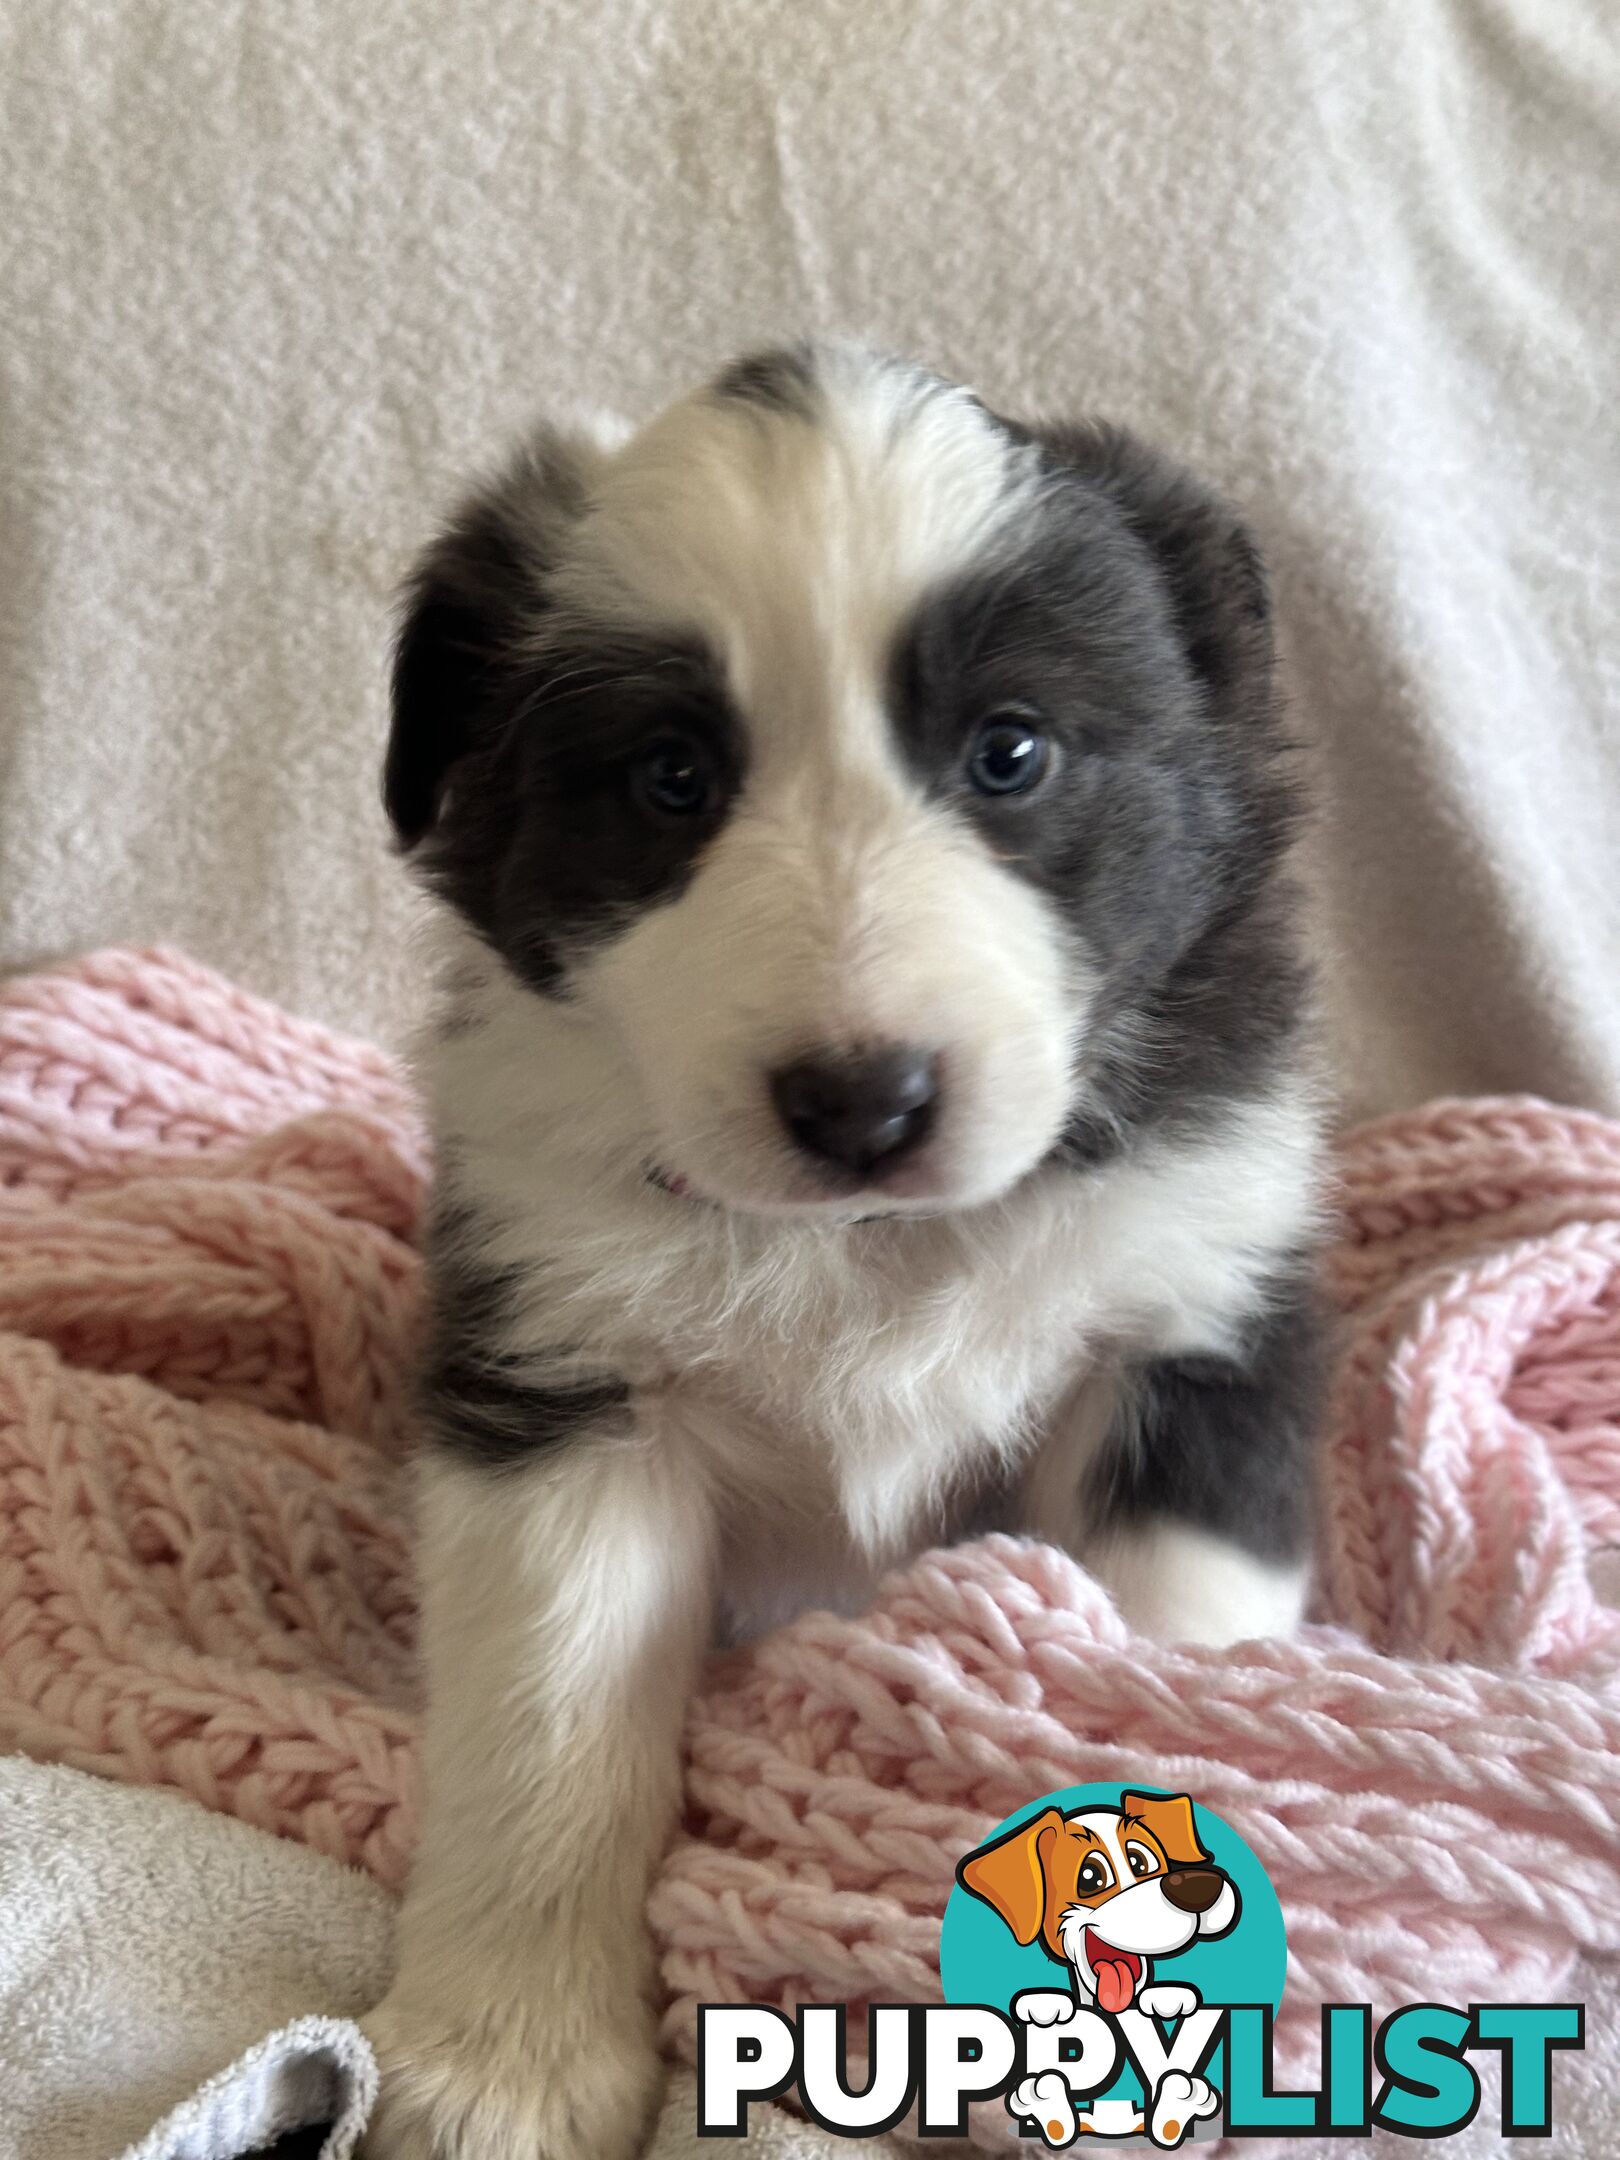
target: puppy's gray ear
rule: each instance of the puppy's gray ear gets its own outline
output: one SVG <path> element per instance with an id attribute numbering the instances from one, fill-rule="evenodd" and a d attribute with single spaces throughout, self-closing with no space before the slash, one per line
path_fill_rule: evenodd
<path id="1" fill-rule="evenodd" d="M 444 805 L 450 776 L 459 762 L 492 740 L 512 713 L 529 659 L 528 646 L 547 609 L 546 584 L 565 531 L 585 506 L 586 475 L 596 454 L 593 444 L 548 433 L 535 437 L 497 482 L 475 495 L 430 546 L 407 584 L 393 657 L 391 730 L 383 769 L 383 802 L 401 844 L 410 850 L 431 832 Z"/>
<path id="2" fill-rule="evenodd" d="M 1270 587 L 1261 552 L 1244 522 L 1210 487 L 1125 430 L 1105 424 L 1041 427 L 1030 430 L 1051 460 L 1082 473 L 1112 496 L 1136 536 L 1152 551 L 1164 576 L 1187 658 L 1218 714 L 1245 717 L 1257 699 L 1270 704 L 1275 655 Z"/>

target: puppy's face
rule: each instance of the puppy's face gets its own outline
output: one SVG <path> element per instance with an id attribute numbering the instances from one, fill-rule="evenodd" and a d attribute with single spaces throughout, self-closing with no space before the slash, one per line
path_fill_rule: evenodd
<path id="1" fill-rule="evenodd" d="M 560 1001 L 610 1043 L 633 1085 L 648 1166 L 706 1199 L 744 1210 L 860 1215 L 970 1205 L 1003 1193 L 1061 1144 L 1110 1050 L 1219 904 L 1243 808 L 1241 761 L 1220 743 L 1220 701 L 1235 671 L 1265 672 L 1258 580 L 1242 535 L 1207 499 L 1121 439 L 1100 433 L 1039 440 L 996 419 L 969 395 L 904 367 L 836 349 L 781 356 L 734 371 L 613 451 L 544 444 L 471 508 L 424 564 L 399 650 L 387 793 L 396 824 L 428 875 L 536 996 Z"/>

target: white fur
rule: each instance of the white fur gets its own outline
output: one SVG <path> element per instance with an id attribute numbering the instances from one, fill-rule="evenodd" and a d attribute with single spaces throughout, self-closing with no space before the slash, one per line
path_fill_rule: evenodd
<path id="1" fill-rule="evenodd" d="M 1037 454 L 1012 442 L 965 390 L 927 379 L 854 348 L 823 347 L 817 365 L 824 395 L 814 420 L 771 414 L 699 391 L 602 456 L 591 476 L 591 509 L 551 595 L 553 603 L 628 626 L 698 632 L 719 653 L 764 745 L 847 719 L 830 693 L 876 675 L 895 625 L 925 592 L 958 568 L 984 561 L 998 534 L 1011 527 L 1040 483 Z"/>
<path id="2" fill-rule="evenodd" d="M 1113 1531 L 1084 1551 L 1089 1570 L 1112 1590 L 1122 1613 L 1134 1628 L 1160 1640 L 1215 1647 L 1293 1633 L 1302 1618 L 1307 1586 L 1306 1572 L 1297 1566 L 1266 1563 L 1193 1526 L 1159 1519 L 1139 1527 Z"/>
<path id="3" fill-rule="evenodd" d="M 1204 1140 L 1160 1144 L 1075 1188 L 1060 1176 L 1031 1179 L 976 1210 L 857 1224 L 748 1218 L 666 1194 L 641 1174 L 648 1115 L 589 1018 L 518 990 L 497 963 L 463 952 L 460 1021 L 429 1060 L 439 1126 L 454 1144 L 461 1187 L 500 1224 L 486 1255 L 538 1285 L 506 1345 L 546 1362 L 562 1330 L 579 1365 L 627 1373 L 637 1385 L 636 1443 L 585 1442 L 536 1467 L 501 1474 L 430 1465 L 422 1520 L 430 1699 L 427 1834 L 401 1926 L 401 1982 L 373 2026 L 391 2071 L 373 2150 L 426 2160 L 440 2137 L 481 2159 L 627 2151 L 653 2083 L 639 1899 L 674 1803 L 678 1721 L 695 1646 L 710 1623 L 714 1554 L 734 1627 L 763 1626 L 806 1600 L 851 1604 L 866 1597 L 881 1566 L 949 1528 L 953 1495 L 984 1468 L 1024 1461 L 1073 1507 L 1083 1461 L 1106 1420 L 1061 1414 L 1090 1355 L 1105 1355 L 1088 1399 L 1112 1401 L 1105 1356 L 1118 1341 L 1220 1349 L 1249 1308 L 1267 1260 L 1308 1222 L 1309 1104 L 1287 1094 L 1244 1108 Z M 1211 1540 L 1188 1556 L 1166 1531 L 1158 1572 L 1137 1552 L 1125 1599 L 1158 1585 L 1149 1624 L 1198 1639 L 1288 1618 L 1298 1600 L 1257 1605 L 1258 1566 Z M 533 2065 L 563 2059 L 569 2074 L 539 2078 Z"/>
<path id="4" fill-rule="evenodd" d="M 1129 1874 L 1120 1874 L 1125 1886 L 1098 1908 L 1075 1904 L 1062 1914 L 1058 1935 L 1078 1977 L 1089 1980 L 1082 1942 L 1087 1931 L 1117 1948 L 1133 1951 L 1144 1959 L 1172 1955 L 1188 1946 L 1200 1932 L 1200 1916 L 1180 1911 L 1169 1902 L 1158 1880 L 1132 1882 Z M 1108 1841 L 1117 1860 L 1119 1842 L 1116 1823 Z"/>
<path id="5" fill-rule="evenodd" d="M 1084 966 L 1068 954 L 1046 903 L 955 821 L 925 807 L 891 764 L 874 725 L 867 753 L 822 762 L 810 751 L 756 777 L 683 900 L 651 912 L 577 972 L 578 1004 L 629 1052 L 650 1118 L 650 1148 L 703 1198 L 764 1213 L 820 1212 L 835 1218 L 973 1205 L 1002 1191 L 1050 1150 L 1066 1112 Z M 795 1151 L 770 1102 L 769 1073 L 807 1052 L 877 1043 L 916 1044 L 941 1059 L 940 1113 L 929 1144 L 884 1179 L 881 1191 L 829 1199 L 824 1180 Z"/>
<path id="6" fill-rule="evenodd" d="M 423 1644 L 431 1709 L 425 1728 L 425 1827 L 398 1933 L 399 1978 L 367 2027 L 390 2071 L 367 2149 L 400 2160 L 535 2160 L 539 2153 L 579 2160 L 628 2151 L 644 2126 L 657 2085 L 642 1899 L 676 1799 L 678 1730 L 709 1615 L 713 1523 L 705 1500 L 645 1423 L 637 1438 L 612 1439 L 501 1477 L 428 1458 L 419 1493 Z"/>

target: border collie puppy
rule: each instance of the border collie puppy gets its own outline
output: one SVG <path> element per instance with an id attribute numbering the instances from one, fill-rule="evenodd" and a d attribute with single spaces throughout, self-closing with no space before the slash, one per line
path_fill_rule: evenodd
<path id="1" fill-rule="evenodd" d="M 1309 1531 L 1318 1137 L 1298 908 L 1284 863 L 1294 815 L 1263 570 L 1241 524 L 1196 481 L 1110 427 L 1013 425 L 961 388 L 868 352 L 818 344 L 749 359 L 616 445 L 540 436 L 448 526 L 416 573 L 398 646 L 385 799 L 400 840 L 440 908 L 442 1009 L 424 1061 L 440 1150 L 419 1502 L 427 1708 L 425 1821 L 391 1993 L 371 2021 L 385 2080 L 371 2151 L 418 2160 L 620 2160 L 637 2146 L 657 2085 L 644 1897 L 677 1803 L 682 1712 L 703 1650 L 818 1603 L 859 1607 L 881 1572 L 930 1543 L 1000 1526 L 1062 1543 L 1151 1634 L 1209 1644 L 1291 1629 L 1300 1614 Z"/>

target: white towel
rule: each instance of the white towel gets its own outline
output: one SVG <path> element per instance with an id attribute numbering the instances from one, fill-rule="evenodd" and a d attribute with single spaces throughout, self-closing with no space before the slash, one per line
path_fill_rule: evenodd
<path id="1" fill-rule="evenodd" d="M 75 1771 L 11 1758 L 0 1762 L 0 2160 L 109 2160 L 128 2149 L 131 2160 L 233 2160 L 308 2122 L 336 2122 L 329 2160 L 341 2160 L 356 2138 L 374 2094 L 375 2064 L 352 2018 L 384 1992 L 391 1950 L 392 1902 L 368 1877 L 171 1793 L 115 1785 Z"/>

